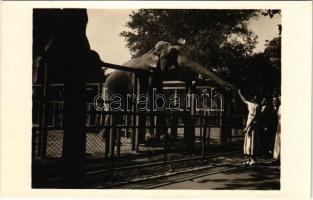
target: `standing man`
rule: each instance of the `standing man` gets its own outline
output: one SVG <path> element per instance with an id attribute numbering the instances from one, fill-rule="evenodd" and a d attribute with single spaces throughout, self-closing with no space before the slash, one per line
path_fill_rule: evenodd
<path id="1" fill-rule="evenodd" d="M 64 69 L 65 88 L 64 119 L 64 130 L 63 153 L 62 157 L 63 161 L 63 173 L 64 187 L 71 188 L 84 188 L 84 182 L 85 160 L 86 136 L 85 130 L 86 116 L 86 77 L 88 66 L 88 56 L 90 52 L 90 48 L 88 40 L 86 36 L 86 28 L 88 20 L 86 9 L 63 9 L 62 14 L 62 22 L 60 44 L 64 49 L 60 49 L 63 60 L 62 66 Z"/>

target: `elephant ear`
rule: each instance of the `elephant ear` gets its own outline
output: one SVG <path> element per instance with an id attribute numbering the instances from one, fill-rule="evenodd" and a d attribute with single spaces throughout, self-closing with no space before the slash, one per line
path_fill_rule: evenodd
<path id="1" fill-rule="evenodd" d="M 152 68 L 157 68 L 157 65 L 159 61 L 159 57 L 158 53 L 153 50 L 155 49 L 150 50 L 147 54 L 144 55 L 145 63 L 148 66 Z"/>
<path id="2" fill-rule="evenodd" d="M 155 46 L 154 48 L 149 51 L 149 52 L 144 55 L 146 65 L 153 68 L 157 68 L 157 65 L 160 59 L 160 58 L 164 58 L 164 57 L 168 56 L 170 49 L 170 43 L 163 41 L 159 41 Z"/>
<path id="3" fill-rule="evenodd" d="M 205 67 L 194 61 L 185 54 L 183 50 L 180 46 L 171 46 L 170 50 L 170 54 L 174 54 L 174 52 L 177 56 L 177 62 L 180 67 L 182 67 L 186 68 L 191 71 L 195 72 L 198 74 L 205 76 L 209 78 L 220 85 L 226 87 L 235 88 L 235 86 L 224 80 L 216 75 L 212 72 L 205 68 Z"/>
<path id="4" fill-rule="evenodd" d="M 171 47 L 170 43 L 164 41 L 160 41 L 155 45 L 154 49 L 154 53 L 157 54 L 159 54 L 157 55 L 161 58 L 163 58 L 169 55 L 171 48 Z"/>
<path id="5" fill-rule="evenodd" d="M 141 56 L 137 58 L 135 58 L 123 64 L 125 66 L 131 67 L 133 68 L 137 68 L 145 70 L 149 70 L 149 71 L 153 68 L 157 68 L 160 58 L 165 58 L 169 53 L 169 49 L 170 45 L 168 42 L 160 41 L 155 45 L 155 47 L 148 52 Z"/>

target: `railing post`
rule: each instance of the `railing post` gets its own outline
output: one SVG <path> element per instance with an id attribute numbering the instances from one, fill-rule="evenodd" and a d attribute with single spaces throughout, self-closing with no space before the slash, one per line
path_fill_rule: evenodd
<path id="1" fill-rule="evenodd" d="M 117 149 L 117 157 L 121 156 L 120 155 L 120 152 L 121 148 L 120 150 L 121 146 L 121 129 L 119 126 L 117 129 L 116 127 L 116 132 L 117 136 L 116 134 L 116 139 L 117 145 L 116 143 Z"/>
<path id="2" fill-rule="evenodd" d="M 167 158 L 167 150 L 169 149 L 167 147 L 168 143 L 167 145 L 168 140 L 167 142 L 168 138 L 168 131 L 166 127 L 166 129 L 167 131 L 165 132 L 164 137 L 164 149 L 163 147 L 164 151 L 164 162 L 166 162 Z"/>
<path id="3" fill-rule="evenodd" d="M 41 143 L 41 147 L 40 149 L 41 153 L 41 157 L 45 158 L 46 157 L 47 149 L 47 142 L 48 138 L 47 136 L 48 118 L 48 114 L 49 114 L 47 97 L 48 91 L 48 69 L 46 61 L 44 63 L 44 77 L 43 92 L 42 113 L 42 125 L 41 123 L 42 128 Z"/>
<path id="4" fill-rule="evenodd" d="M 136 108 L 136 99 L 134 100 L 133 98 L 131 99 L 135 101 L 132 101 L 132 113 L 133 111 L 132 120 L 132 126 L 131 143 L 132 147 L 131 149 L 132 151 L 136 151 L 136 140 L 137 130 L 136 126 L 137 122 L 137 117 L 136 113 L 135 113 L 137 109 Z M 132 95 L 136 95 L 137 93 L 137 85 L 136 74 L 134 73 L 132 73 L 132 80 L 133 86 L 132 91 Z"/>
<path id="5" fill-rule="evenodd" d="M 208 147 L 211 143 L 211 136 L 210 138 L 211 134 L 211 127 L 207 127 L 207 129 L 206 133 L 207 131 L 206 135 L 207 139 L 206 140 L 206 154 L 208 151 Z"/>
<path id="6" fill-rule="evenodd" d="M 225 111 L 221 112 L 221 143 L 228 143 L 232 130 L 229 126 L 228 128 L 228 122 L 227 120 L 230 115 L 230 100 L 229 95 L 228 93 L 224 91 L 223 93 L 224 99 L 224 106 L 224 110 Z"/>
<path id="7" fill-rule="evenodd" d="M 44 125 L 43 120 L 44 113 L 43 100 L 44 102 L 43 97 L 39 100 L 39 105 L 38 110 L 39 114 L 38 119 L 38 144 L 37 151 L 38 157 L 42 157 L 42 144 L 43 128 Z"/>
<path id="8" fill-rule="evenodd" d="M 191 106 L 187 106 L 190 108 L 189 112 L 189 116 L 185 116 L 184 119 L 184 125 L 186 126 L 184 129 L 184 142 L 186 146 L 188 151 L 194 152 L 195 148 L 195 130 L 194 123 L 195 121 L 193 116 L 195 112 L 194 107 L 194 98 L 192 98 L 192 90 L 187 88 L 189 101 L 190 105 Z"/>
<path id="9" fill-rule="evenodd" d="M 111 126 L 115 126 L 117 124 L 114 124 L 114 123 L 113 117 L 114 118 L 113 114 L 114 116 L 113 112 L 110 118 L 109 125 L 110 129 L 109 130 L 109 153 L 110 157 L 114 157 L 115 142 L 116 128 Z"/>
<path id="10" fill-rule="evenodd" d="M 32 162 L 35 160 L 36 156 L 36 150 L 37 148 L 36 149 L 37 137 L 38 137 L 37 133 L 37 129 L 33 127 L 32 128 Z"/>
<path id="11" fill-rule="evenodd" d="M 140 123 L 140 118 L 142 118 L 142 116 L 140 115 L 136 115 L 136 126 L 138 127 L 137 131 L 135 135 L 135 151 L 138 152 L 139 150 L 139 135 L 141 131 L 140 130 L 141 128 L 143 129 L 143 133 L 145 133 L 145 127 L 142 128 L 142 127 L 139 127 Z M 141 88 L 140 84 L 140 80 L 137 76 L 136 79 L 136 87 L 137 85 L 136 92 L 136 106 L 137 104 L 137 99 L 140 94 L 140 90 Z M 138 110 L 136 109 L 135 109 L 136 111 Z"/>
<path id="12" fill-rule="evenodd" d="M 204 111 L 204 121 L 202 135 L 202 156 L 204 161 L 206 157 L 207 147 L 207 125 L 206 127 L 207 123 L 207 118 L 206 111 Z"/>
<path id="13" fill-rule="evenodd" d="M 91 105 L 87 103 L 87 113 L 88 111 L 87 115 L 86 124 L 88 126 L 90 126 L 91 122 L 90 124 L 91 118 L 91 112 L 90 114 L 91 109 Z"/>

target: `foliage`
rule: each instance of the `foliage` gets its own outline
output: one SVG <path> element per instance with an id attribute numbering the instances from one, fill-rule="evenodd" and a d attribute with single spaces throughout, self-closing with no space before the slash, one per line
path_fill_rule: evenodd
<path id="1" fill-rule="evenodd" d="M 274 67 L 279 70 L 280 70 L 281 66 L 281 37 L 279 36 L 270 41 L 266 44 L 266 49 L 265 47 L 264 53 L 270 60 L 273 66 Z"/>
<path id="2" fill-rule="evenodd" d="M 248 24 L 249 20 L 260 15 L 272 17 L 275 15 L 280 15 L 280 10 L 196 10 L 192 9 L 184 10 L 178 9 L 174 10 L 160 9 L 141 9 L 131 14 L 127 27 L 131 30 L 122 32 L 121 36 L 125 37 L 127 45 L 131 52 L 133 57 L 139 56 L 150 50 L 157 42 L 161 40 L 176 44 L 180 41 L 192 58 L 239 87 L 263 95 L 272 93 L 280 87 L 280 55 L 281 50 L 280 37 L 274 39 L 268 42 L 264 53 L 254 54 L 253 49 L 255 48 L 257 36 L 248 28 Z"/>
<path id="3" fill-rule="evenodd" d="M 268 17 L 272 18 L 276 15 L 282 16 L 281 15 L 281 10 L 275 10 L 277 9 L 271 10 L 273 9 L 269 9 L 267 10 L 263 10 L 261 13 L 261 15 L 266 16 L 270 16 Z M 280 24 L 278 24 L 279 35 L 281 35 L 282 27 L 282 25 Z"/>
<path id="4" fill-rule="evenodd" d="M 273 9 L 266 9 L 268 10 L 264 10 L 260 13 L 264 16 L 269 16 L 271 18 L 275 16 L 276 15 L 281 15 L 281 10 Z"/>
<path id="5" fill-rule="evenodd" d="M 265 53 L 260 53 L 258 54 L 254 54 L 247 62 L 247 69 L 245 73 L 246 78 L 244 82 L 245 86 L 244 86 L 246 90 L 251 91 L 252 91 L 259 96 L 269 96 L 273 94 L 274 93 L 280 93 L 280 69 L 275 68 L 270 60 Z"/>
<path id="6" fill-rule="evenodd" d="M 244 69 L 241 74 L 242 78 L 242 83 L 241 87 L 245 88 L 252 96 L 251 92 L 260 96 L 270 96 L 274 94 L 279 95 L 280 94 L 281 78 L 281 40 L 280 36 L 275 38 L 267 43 L 264 52 L 253 55 L 247 59 L 245 65 Z"/>
<path id="7" fill-rule="evenodd" d="M 231 58 L 245 57 L 247 54 L 251 54 L 256 42 L 256 37 L 253 32 L 248 29 L 248 20 L 253 17 L 257 17 L 258 11 L 254 10 L 183 10 L 143 9 L 129 15 L 131 19 L 126 25 L 132 30 L 122 32 L 121 35 L 125 37 L 129 49 L 134 57 L 139 56 L 150 50 L 158 41 L 162 40 L 167 41 L 173 44 L 177 44 L 178 40 L 183 38 L 186 42 L 184 46 L 195 60 L 207 66 L 216 71 L 225 71 L 225 68 L 229 67 L 228 62 L 232 63 Z"/>

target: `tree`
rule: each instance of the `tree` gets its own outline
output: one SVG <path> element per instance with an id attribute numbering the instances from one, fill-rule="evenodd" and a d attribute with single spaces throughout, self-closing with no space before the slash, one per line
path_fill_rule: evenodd
<path id="1" fill-rule="evenodd" d="M 186 10 L 180 9 L 169 10 L 165 9 L 143 9 L 133 12 L 130 16 L 130 21 L 126 24 L 130 31 L 123 31 L 121 34 L 126 40 L 133 57 L 139 56 L 150 50 L 158 41 L 163 40 L 174 44 L 180 41 L 188 52 L 191 57 L 211 70 L 239 87 L 262 94 L 272 92 L 273 86 L 280 87 L 280 37 L 269 42 L 268 43 L 264 53 L 254 54 L 253 51 L 257 42 L 257 37 L 248 27 L 249 20 L 261 15 L 272 17 L 276 15 L 280 15 L 280 10 L 200 10 L 190 9 Z"/>
<path id="2" fill-rule="evenodd" d="M 280 70 L 281 68 L 281 38 L 280 36 L 273 39 L 266 44 L 266 49 L 265 47 L 264 53 L 270 60 L 273 66 L 274 67 L 278 69 L 276 70 Z"/>
<path id="3" fill-rule="evenodd" d="M 243 85 L 245 85 L 246 90 L 250 91 L 254 91 L 254 92 L 261 96 L 270 96 L 274 94 L 280 94 L 281 81 L 281 38 L 280 36 L 273 39 L 267 43 L 264 52 L 255 54 L 248 58 L 246 64 L 245 68 L 242 72 L 243 81 Z"/>
<path id="4" fill-rule="evenodd" d="M 261 14 L 264 16 L 269 16 L 271 18 L 275 16 L 276 15 L 281 15 L 281 10 L 275 9 L 268 9 L 266 10 L 262 10 Z"/>
<path id="5" fill-rule="evenodd" d="M 252 55 L 247 61 L 244 73 L 242 74 L 244 79 L 243 83 L 248 91 L 253 91 L 259 95 L 264 96 L 280 95 L 281 83 L 281 33 L 282 27 L 279 23 L 278 26 L 279 36 L 275 38 L 270 41 L 266 41 L 266 47 L 264 52 Z M 260 15 L 267 16 L 273 18 L 274 16 L 281 15 L 281 10 L 262 10 Z"/>
<path id="6" fill-rule="evenodd" d="M 254 54 L 247 62 L 247 68 L 244 75 L 246 77 L 244 85 L 246 90 L 253 95 L 254 94 L 256 94 L 260 96 L 269 96 L 274 93 L 274 92 L 279 85 L 280 87 L 280 74 L 276 68 L 274 68 L 268 57 L 263 53 L 257 53 L 259 54 Z"/>
<path id="7" fill-rule="evenodd" d="M 142 9 L 130 15 L 130 20 L 127 24 L 131 31 L 122 31 L 121 36 L 125 37 L 129 49 L 134 57 L 144 54 L 152 48 L 158 41 L 163 40 L 175 44 L 180 40 L 185 42 L 184 47 L 193 58 L 217 73 L 223 73 L 229 77 L 234 72 L 239 68 L 239 60 L 251 55 L 256 43 L 256 37 L 254 33 L 248 29 L 248 20 L 259 15 L 259 11 L 255 10 L 194 10 L 190 9 L 186 10 L 176 9 L 169 10 L 165 9 Z M 237 64 L 235 67 L 233 64 Z"/>
<path id="8" fill-rule="evenodd" d="M 274 10 L 270 9 L 265 10 L 261 11 L 261 15 L 266 16 L 270 16 L 268 17 L 272 18 L 276 15 L 282 16 L 281 15 L 281 10 L 273 9 Z M 281 24 L 278 24 L 279 35 L 281 35 L 282 28 Z"/>
<path id="9" fill-rule="evenodd" d="M 275 88 L 277 94 L 280 94 L 281 84 L 281 37 L 279 36 L 270 41 L 266 46 L 265 51 L 264 49 L 264 54 L 270 61 L 270 63 L 273 69 L 273 76 L 272 78 L 276 81 L 273 83 L 273 87 Z"/>

